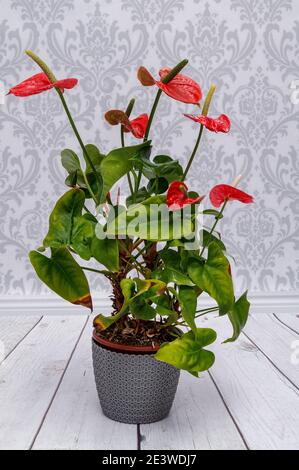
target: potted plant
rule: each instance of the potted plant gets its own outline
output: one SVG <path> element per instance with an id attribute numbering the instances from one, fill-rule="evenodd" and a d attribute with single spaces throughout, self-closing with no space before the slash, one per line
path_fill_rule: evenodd
<path id="1" fill-rule="evenodd" d="M 51 289 L 67 301 L 92 309 L 92 300 L 85 272 L 94 271 L 110 280 L 113 295 L 111 316 L 99 314 L 95 317 L 92 343 L 95 379 L 103 412 L 112 419 L 129 423 L 142 423 L 156 421 L 163 418 L 169 413 L 175 394 L 181 368 L 195 376 L 211 367 L 215 359 L 214 354 L 206 348 L 216 340 L 216 332 L 209 328 L 197 328 L 196 317 L 213 312 L 228 316 L 232 324 L 234 334 L 227 341 L 236 341 L 247 320 L 249 308 L 246 291 L 239 299 L 235 299 L 230 266 L 224 245 L 216 228 L 230 200 L 251 203 L 253 198 L 237 188 L 239 177 L 232 185 L 220 184 L 211 189 L 209 197 L 213 207 L 203 209 L 202 201 L 204 196 L 189 191 L 185 182 L 199 146 L 204 129 L 214 132 L 229 132 L 230 120 L 224 113 L 215 119 L 207 115 L 215 89 L 212 85 L 201 107 L 202 91 L 195 81 L 181 73 L 188 61 L 184 60 L 172 69 L 160 69 L 160 79 L 155 79 L 144 66 L 138 69 L 138 78 L 142 85 L 156 87 L 156 95 L 151 113 L 133 117 L 134 99 L 130 101 L 127 110 L 108 110 L 104 118 L 110 125 L 120 125 L 120 144 L 106 154 L 94 144 L 84 145 L 66 102 L 65 91 L 77 85 L 77 79 L 57 80 L 47 65 L 32 51 L 25 51 L 43 71 L 10 89 L 10 94 L 24 97 L 54 88 L 58 94 L 82 151 L 82 159 L 69 148 L 61 152 L 61 162 L 67 173 L 66 184 L 69 188 L 58 200 L 49 218 L 49 229 L 40 248 L 30 252 L 30 260 L 39 278 Z M 194 106 L 197 113 L 184 115 L 199 124 L 198 138 L 185 169 L 179 161 L 168 155 L 153 155 L 152 143 L 149 139 L 156 109 L 162 95 Z M 122 177 L 127 177 L 130 194 L 122 202 L 114 189 Z M 200 309 L 200 296 L 205 291 L 215 302 L 215 307 Z M 138 140 L 135 146 L 126 146 L 124 135 L 129 132 Z M 202 216 L 214 220 L 209 229 L 202 224 Z M 85 266 L 88 260 L 96 260 L 101 267 Z"/>

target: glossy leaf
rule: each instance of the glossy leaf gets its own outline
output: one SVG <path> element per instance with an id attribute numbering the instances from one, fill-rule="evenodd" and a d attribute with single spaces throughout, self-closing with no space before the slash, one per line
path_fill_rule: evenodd
<path id="1" fill-rule="evenodd" d="M 229 263 L 222 250 L 216 243 L 210 243 L 208 250 L 208 258 L 206 262 L 200 260 L 192 257 L 188 263 L 188 273 L 193 282 L 204 291 L 208 293 L 211 297 L 215 299 L 219 306 L 220 314 L 228 313 L 234 304 L 234 296 L 232 279 L 229 273 Z"/>
<path id="2" fill-rule="evenodd" d="M 186 286 L 181 286 L 179 290 L 178 296 L 182 311 L 182 316 L 185 321 L 196 335 L 197 330 L 195 321 L 195 317 L 197 305 L 197 296 L 194 288 Z"/>
<path id="3" fill-rule="evenodd" d="M 226 251 L 226 248 L 224 244 L 221 239 L 217 237 L 213 234 L 210 234 L 208 230 L 203 229 L 201 233 L 202 238 L 202 242 L 204 246 L 208 247 L 211 243 L 216 243 L 219 247 L 221 250 Z"/>
<path id="4" fill-rule="evenodd" d="M 232 308 L 228 313 L 228 316 L 232 324 L 233 328 L 233 336 L 225 341 L 225 343 L 235 341 L 239 336 L 247 321 L 249 312 L 250 304 L 247 298 L 247 290 L 235 303 Z"/>
<path id="5" fill-rule="evenodd" d="M 129 207 L 127 211 L 122 211 L 116 219 L 109 221 L 107 228 L 107 234 L 112 235 L 123 235 L 127 234 L 130 238 L 137 236 L 141 239 L 155 241 L 165 241 L 175 239 L 182 237 L 187 237 L 194 231 L 194 224 L 191 217 L 182 219 L 179 214 L 175 215 L 167 209 L 165 205 L 166 197 L 159 194 L 159 196 L 154 196 L 146 200 L 139 204 Z"/>
<path id="6" fill-rule="evenodd" d="M 105 157 L 95 145 L 91 144 L 86 144 L 85 148 L 96 170 L 100 171 L 100 167 L 101 163 Z M 92 169 L 87 159 L 86 161 L 86 171 L 87 173 L 92 172 Z M 85 155 L 84 158 L 86 158 Z"/>
<path id="7" fill-rule="evenodd" d="M 94 228 L 95 224 L 90 220 L 84 216 L 80 216 L 78 217 L 74 217 L 72 223 L 71 236 L 71 240 L 70 244 L 73 249 L 77 252 L 80 257 L 86 260 L 90 259 L 92 255 L 91 248 L 91 243 L 94 237 Z"/>
<path id="8" fill-rule="evenodd" d="M 30 260 L 38 276 L 41 280 L 44 283 L 57 294 L 66 300 L 74 304 L 82 305 L 91 309 L 92 311 L 92 302 L 88 282 L 82 269 L 71 255 L 67 249 L 63 248 L 52 249 L 51 254 L 51 258 L 49 258 L 36 251 L 31 251 L 29 255 Z"/>
<path id="9" fill-rule="evenodd" d="M 70 174 L 81 169 L 81 167 L 79 158 L 75 152 L 74 152 L 70 149 L 64 149 L 61 153 L 61 159 L 62 165 L 68 172 Z"/>
<path id="10" fill-rule="evenodd" d="M 139 297 L 133 301 L 130 305 L 130 310 L 136 319 L 149 320 L 151 320 L 155 318 L 157 313 L 156 310 L 145 301 L 141 298 Z"/>
<path id="11" fill-rule="evenodd" d="M 91 247 L 91 251 L 92 255 L 96 260 L 102 264 L 109 270 L 115 272 L 119 270 L 119 248 L 117 239 L 111 239 L 107 238 L 103 239 L 99 239 L 95 236 L 92 241 Z"/>
<path id="12" fill-rule="evenodd" d="M 125 175 L 131 170 L 133 165 L 132 158 L 137 156 L 142 149 L 150 147 L 150 141 L 148 141 L 139 145 L 120 148 L 111 151 L 102 161 L 100 167 L 102 175 L 103 181 L 103 193 L 102 200 L 104 201 L 108 193 L 113 186 L 119 179 Z"/>
<path id="13" fill-rule="evenodd" d="M 49 223 L 49 230 L 47 235 L 44 240 L 44 246 L 56 248 L 71 245 L 73 224 L 73 219 L 81 215 L 84 204 L 85 198 L 84 192 L 79 189 L 73 188 L 62 196 L 57 202 L 50 216 Z"/>
<path id="14" fill-rule="evenodd" d="M 210 351 L 204 349 L 204 347 L 214 342 L 217 336 L 215 331 L 211 329 L 197 328 L 196 332 L 190 331 L 171 342 L 164 343 L 156 354 L 155 357 L 156 359 L 170 364 L 180 369 L 186 370 L 192 374 L 197 376 L 199 372 L 207 370 L 212 366 L 215 360 L 214 354 Z"/>

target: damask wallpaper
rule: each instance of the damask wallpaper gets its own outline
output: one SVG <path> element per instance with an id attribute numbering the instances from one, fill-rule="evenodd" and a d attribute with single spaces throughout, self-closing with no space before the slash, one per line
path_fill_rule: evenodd
<path id="1" fill-rule="evenodd" d="M 161 66 L 172 66 L 185 57 L 190 59 L 187 73 L 199 82 L 205 94 L 213 81 L 218 87 L 211 111 L 211 115 L 228 114 L 232 121 L 232 131 L 229 135 L 207 133 L 188 182 L 202 194 L 219 182 L 231 182 L 238 173 L 244 174 L 242 188 L 255 196 L 255 205 L 245 207 L 237 203 L 231 204 L 222 222 L 229 251 L 237 259 L 235 269 L 238 279 L 238 290 L 249 288 L 251 292 L 296 292 L 299 287 L 299 169 L 298 152 L 299 104 L 292 103 L 290 83 L 299 77 L 299 0 L 291 0 L 0 0 L 0 79 L 6 89 L 38 71 L 24 53 L 24 49 L 29 48 L 40 54 L 55 70 L 60 78 L 71 76 L 79 78 L 80 84 L 67 97 L 86 143 L 96 143 L 104 152 L 113 146 L 118 146 L 119 131 L 103 123 L 103 114 L 109 107 L 124 108 L 133 95 L 137 100 L 136 112 L 149 112 L 154 96 L 154 90 L 142 88 L 136 80 L 136 69 L 143 64 L 155 75 Z M 64 191 L 64 172 L 60 164 L 60 149 L 67 147 L 79 150 L 55 93 L 48 92 L 25 100 L 6 97 L 0 107 L 0 297 L 34 296 L 48 293 L 37 279 L 28 261 L 28 250 L 38 247 L 47 228 L 47 216 L 58 195 Z M 159 109 L 154 142 L 156 150 L 187 160 L 197 135 L 197 125 L 183 118 L 182 113 L 190 110 L 189 106 L 164 98 Z M 108 295 L 108 286 L 96 277 L 91 279 L 93 290 L 104 297 Z"/>

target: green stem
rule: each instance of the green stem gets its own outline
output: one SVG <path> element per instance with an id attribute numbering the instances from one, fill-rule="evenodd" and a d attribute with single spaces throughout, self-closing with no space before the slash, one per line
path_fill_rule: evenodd
<path id="1" fill-rule="evenodd" d="M 199 134 L 193 150 L 190 157 L 183 176 L 183 181 L 185 180 L 192 164 L 195 157 L 202 137 L 204 127 L 201 123 Z M 203 106 L 202 115 L 207 116 L 211 102 L 213 96 L 216 88 L 215 85 L 211 85 Z"/>
<path id="2" fill-rule="evenodd" d="M 209 243 L 209 241 L 219 221 L 222 217 L 224 210 L 228 202 L 228 198 L 223 204 L 219 213 L 218 216 L 215 217 L 215 221 L 211 229 L 207 238 L 206 244 L 204 245 L 201 251 L 200 256 L 201 257 L 206 247 Z"/>
<path id="3" fill-rule="evenodd" d="M 207 314 L 210 313 L 214 312 L 219 310 L 219 307 L 216 307 L 212 309 L 207 309 L 207 310 L 200 314 L 195 316 L 195 318 L 198 318 Z"/>
<path id="4" fill-rule="evenodd" d="M 113 274 L 109 271 L 103 270 L 98 270 L 96 269 L 83 266 L 80 267 L 84 270 L 86 270 L 92 272 L 99 273 L 105 275 L 110 275 Z"/>
<path id="5" fill-rule="evenodd" d="M 155 114 L 158 106 L 158 104 L 162 94 L 162 90 L 160 88 L 157 92 L 154 103 L 153 104 L 149 118 L 148 124 L 146 130 L 144 138 L 144 142 L 148 140 L 149 134 L 153 120 Z"/>
<path id="6" fill-rule="evenodd" d="M 125 112 L 125 113 L 127 116 L 129 118 L 131 114 L 135 103 L 135 98 L 131 99 Z M 128 182 L 131 194 L 132 196 L 134 192 L 134 191 L 130 173 L 130 170 L 127 175 Z M 122 147 L 125 147 L 124 128 L 123 124 L 122 126 L 121 124 L 121 143 Z"/>
<path id="7" fill-rule="evenodd" d="M 204 127 L 201 123 L 199 134 L 194 148 L 190 157 L 184 173 L 182 180 L 184 181 L 186 178 L 192 164 L 197 152 L 202 136 Z"/>
<path id="8" fill-rule="evenodd" d="M 60 89 L 55 87 L 56 90 L 60 98 L 65 111 L 69 120 L 71 126 L 73 130 L 81 148 L 86 159 L 95 175 L 99 185 L 100 193 L 98 202 L 90 186 L 86 176 L 83 171 L 83 177 L 86 185 L 96 205 L 100 202 L 102 188 L 103 184 L 102 180 L 97 172 L 93 163 L 86 149 L 79 133 L 70 112 L 64 97 Z M 26 50 L 25 52 L 43 71 L 47 76 L 52 83 L 55 83 L 57 80 L 54 74 L 44 61 L 31 50 Z"/>

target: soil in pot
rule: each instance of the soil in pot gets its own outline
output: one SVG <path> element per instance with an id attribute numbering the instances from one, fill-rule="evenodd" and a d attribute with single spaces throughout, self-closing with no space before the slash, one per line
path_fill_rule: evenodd
<path id="1" fill-rule="evenodd" d="M 171 330 L 161 326 L 161 323 L 153 321 L 139 320 L 127 318 L 112 325 L 104 331 L 95 328 L 97 338 L 109 341 L 109 342 L 120 345 L 140 347 L 150 347 L 157 350 L 162 343 L 172 341 L 175 339 L 174 334 Z"/>

